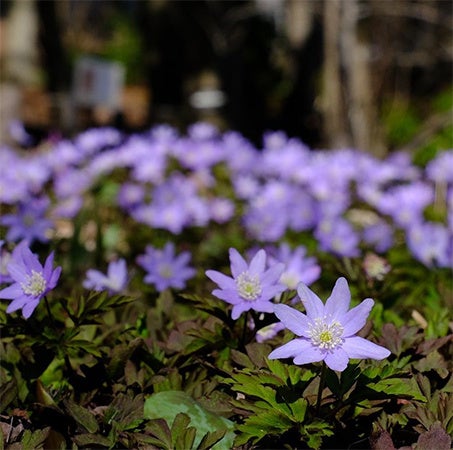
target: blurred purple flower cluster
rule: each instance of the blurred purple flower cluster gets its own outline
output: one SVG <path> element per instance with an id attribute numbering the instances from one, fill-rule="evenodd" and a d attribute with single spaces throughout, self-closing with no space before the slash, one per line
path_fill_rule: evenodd
<path id="1" fill-rule="evenodd" d="M 124 135 L 114 128 L 90 129 L 71 139 L 63 139 L 39 150 L 22 153 L 4 146 L 0 148 L 0 166 L 4 168 L 0 182 L 0 204 L 8 207 L 0 220 L 8 242 L 49 240 L 59 219 L 74 219 L 82 210 L 89 194 L 107 178 L 119 172 L 121 181 L 115 201 L 118 208 L 133 221 L 155 229 L 163 229 L 177 236 L 190 227 L 207 227 L 212 223 L 225 224 L 232 220 L 239 220 L 249 238 L 265 245 L 278 243 L 290 233 L 307 232 L 317 240 L 318 250 L 342 257 L 359 257 L 370 251 L 383 254 L 394 245 L 395 236 L 402 237 L 413 257 L 429 267 L 451 267 L 453 223 L 453 149 L 442 152 L 423 169 L 414 165 L 407 153 L 395 153 L 382 160 L 357 150 L 343 149 L 326 151 L 310 149 L 297 139 L 289 138 L 282 132 L 267 132 L 263 138 L 263 148 L 258 149 L 238 133 L 230 131 L 222 133 L 212 125 L 199 123 L 191 126 L 184 136 L 168 125 L 161 125 L 141 134 Z M 434 205 L 441 213 L 434 219 L 425 212 Z"/>

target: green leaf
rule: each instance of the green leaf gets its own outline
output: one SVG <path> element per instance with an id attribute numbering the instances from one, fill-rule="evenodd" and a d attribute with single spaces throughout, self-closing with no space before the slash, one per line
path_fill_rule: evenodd
<path id="1" fill-rule="evenodd" d="M 95 434 L 91 434 L 85 433 L 87 434 L 80 434 L 73 437 L 73 441 L 79 446 L 85 446 L 83 447 L 89 446 L 93 449 L 93 446 L 99 446 L 104 447 L 111 448 L 113 443 L 107 438 L 101 435 Z"/>
<path id="2" fill-rule="evenodd" d="M 172 446 L 171 432 L 169 427 L 165 419 L 160 418 L 149 421 L 147 425 L 146 424 L 146 429 L 159 440 L 160 448 L 167 449 L 172 449 L 173 445 Z"/>
<path id="3" fill-rule="evenodd" d="M 295 419 L 299 422 L 303 422 L 304 421 L 308 403 L 304 398 L 299 398 L 299 399 L 289 405 L 293 414 Z"/>
<path id="4" fill-rule="evenodd" d="M 169 423 L 173 423 L 176 417 L 180 413 L 184 413 L 190 418 L 192 427 L 195 427 L 196 433 L 193 446 L 195 447 L 199 446 L 203 437 L 207 433 L 225 429 L 226 435 L 212 448 L 218 450 L 228 450 L 232 447 L 234 436 L 233 432 L 234 424 L 227 419 L 212 413 L 206 410 L 186 393 L 182 391 L 165 391 L 154 394 L 145 400 L 144 411 L 144 417 L 148 419 L 155 419 L 160 418 L 165 420 Z"/>
<path id="5" fill-rule="evenodd" d="M 22 448 L 21 450 L 37 450 L 42 449 L 44 445 L 44 441 L 45 441 L 50 431 L 50 427 L 32 432 L 29 430 L 25 430 L 21 440 Z"/>
<path id="6" fill-rule="evenodd" d="M 216 430 L 216 431 L 205 434 L 196 450 L 209 450 L 214 447 L 214 445 L 218 443 L 225 435 L 226 434 L 226 430 Z"/>
<path id="7" fill-rule="evenodd" d="M 72 400 L 66 399 L 63 403 L 68 412 L 74 419 L 78 423 L 86 429 L 90 433 L 95 433 L 99 430 L 98 424 L 94 415 L 85 408 L 73 402 Z"/>
<path id="8" fill-rule="evenodd" d="M 422 393 L 419 387 L 415 378 L 387 378 L 374 383 L 370 383 L 367 385 L 369 388 L 378 392 L 383 392 L 388 395 L 392 395 L 400 397 L 409 397 L 420 401 L 427 402 L 426 397 Z"/>
<path id="9" fill-rule="evenodd" d="M 175 445 L 179 438 L 183 435 L 185 431 L 189 426 L 191 420 L 189 416 L 187 414 L 183 413 L 178 413 L 175 418 L 172 424 L 171 429 L 171 433 L 173 444 Z"/>
<path id="10" fill-rule="evenodd" d="M 0 411 L 4 412 L 10 403 L 17 398 L 18 390 L 16 381 L 13 379 L 5 383 L 0 386 Z"/>

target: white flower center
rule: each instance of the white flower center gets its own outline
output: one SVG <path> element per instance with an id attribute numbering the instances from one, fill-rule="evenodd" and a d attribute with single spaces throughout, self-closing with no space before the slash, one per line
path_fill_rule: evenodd
<path id="1" fill-rule="evenodd" d="M 259 275 L 250 275 L 247 271 L 242 273 L 237 277 L 236 282 L 239 294 L 243 299 L 251 301 L 256 300 L 259 296 L 261 294 L 262 290 L 260 282 Z"/>
<path id="2" fill-rule="evenodd" d="M 333 349 L 342 343 L 343 326 L 337 321 L 327 322 L 325 317 L 315 319 L 313 324 L 310 326 L 309 333 L 311 340 L 312 344 L 320 348 L 329 350 Z"/>
<path id="3" fill-rule="evenodd" d="M 42 273 L 32 270 L 31 275 L 26 275 L 26 282 L 22 283 L 21 284 L 22 289 L 25 294 L 37 297 L 42 294 L 43 294 L 46 288 L 46 281 L 43 276 Z"/>
<path id="4" fill-rule="evenodd" d="M 172 267 L 168 264 L 164 263 L 159 265 L 158 272 L 161 277 L 165 279 L 168 279 L 172 277 L 173 276 L 173 272 Z"/>

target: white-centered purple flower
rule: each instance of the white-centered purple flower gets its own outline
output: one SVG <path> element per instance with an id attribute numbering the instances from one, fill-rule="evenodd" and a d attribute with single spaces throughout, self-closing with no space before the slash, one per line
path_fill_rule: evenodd
<path id="1" fill-rule="evenodd" d="M 274 305 L 274 312 L 284 325 L 298 337 L 277 348 L 269 354 L 269 359 L 294 358 L 294 363 L 298 365 L 322 361 L 332 370 L 343 371 L 347 366 L 349 359 L 363 359 L 368 358 L 380 360 L 390 356 L 390 351 L 385 348 L 355 335 L 365 324 L 374 302 L 371 298 L 365 299 L 357 306 L 349 310 L 351 295 L 346 279 L 341 277 L 337 281 L 330 296 L 324 304 L 317 295 L 302 283 L 298 287 L 298 293 L 305 307 L 306 314 L 284 304 Z"/>
<path id="2" fill-rule="evenodd" d="M 11 242 L 15 242 L 25 240 L 30 243 L 36 240 L 43 242 L 49 241 L 48 233 L 53 227 L 53 222 L 46 217 L 50 203 L 50 199 L 45 196 L 37 198 L 31 198 L 26 201 L 19 203 L 16 213 L 6 214 L 0 218 L 0 224 L 9 227 L 5 238 Z"/>
<path id="3" fill-rule="evenodd" d="M 6 312 L 11 313 L 21 308 L 24 318 L 28 319 L 44 296 L 55 287 L 60 276 L 61 271 L 61 267 L 53 268 L 53 262 L 54 256 L 53 252 L 48 256 L 43 267 L 39 261 L 38 256 L 31 252 L 31 251 L 25 243 L 21 243 L 15 248 L 7 265 L 8 272 L 14 283 L 0 291 L 0 298 L 5 299 L 12 300 L 7 308 Z"/>
<path id="4" fill-rule="evenodd" d="M 95 269 L 89 269 L 86 274 L 86 278 L 83 283 L 83 286 L 88 289 L 92 289 L 98 291 L 106 290 L 113 294 L 122 292 L 126 288 L 128 279 L 126 262 L 123 258 L 118 260 L 110 262 L 107 269 L 107 275 Z"/>
<path id="5" fill-rule="evenodd" d="M 288 243 L 281 243 L 270 260 L 274 262 L 281 262 L 285 264 L 285 269 L 281 276 L 280 281 L 282 283 L 289 289 L 296 289 L 299 283 L 302 282 L 307 285 L 310 285 L 318 279 L 322 270 L 314 257 L 308 257 L 306 249 L 304 246 L 298 246 L 292 250 Z"/>
<path id="6" fill-rule="evenodd" d="M 144 254 L 137 257 L 137 262 L 147 273 L 144 279 L 145 283 L 153 284 L 160 293 L 168 288 L 182 289 L 186 286 L 186 282 L 195 275 L 196 270 L 188 265 L 191 258 L 190 252 L 183 252 L 177 255 L 175 253 L 175 248 L 173 242 L 168 242 L 163 249 L 157 249 L 149 245 L 147 246 Z"/>
<path id="7" fill-rule="evenodd" d="M 235 321 L 242 313 L 251 309 L 258 312 L 273 312 L 273 304 L 271 301 L 274 297 L 285 290 L 285 286 L 279 283 L 279 279 L 284 269 L 284 263 L 276 263 L 266 270 L 266 252 L 262 249 L 258 251 L 248 264 L 235 248 L 230 248 L 229 253 L 231 265 L 231 272 L 234 277 L 229 277 L 220 272 L 213 270 L 206 271 L 206 275 L 219 286 L 220 289 L 214 289 L 213 295 L 233 305 L 232 313 L 232 317 Z"/>

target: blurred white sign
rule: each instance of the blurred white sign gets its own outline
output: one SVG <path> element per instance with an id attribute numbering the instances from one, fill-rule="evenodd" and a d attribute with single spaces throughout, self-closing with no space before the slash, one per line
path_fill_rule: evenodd
<path id="1" fill-rule="evenodd" d="M 115 109 L 120 108 L 125 75 L 125 70 L 123 65 L 117 62 L 107 61 L 92 57 L 81 57 L 76 63 L 74 71 L 73 86 L 73 97 L 76 104 L 84 106 L 103 106 Z"/>

